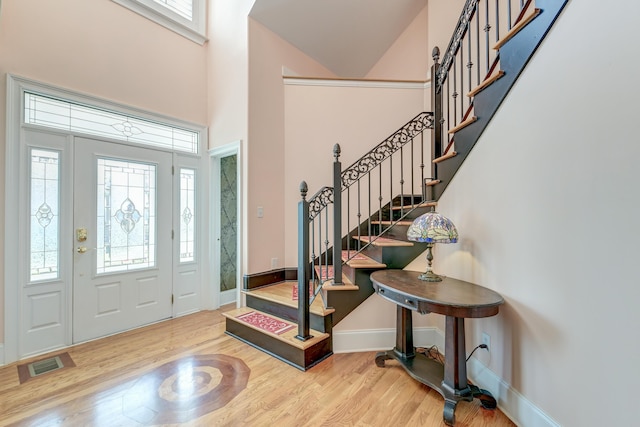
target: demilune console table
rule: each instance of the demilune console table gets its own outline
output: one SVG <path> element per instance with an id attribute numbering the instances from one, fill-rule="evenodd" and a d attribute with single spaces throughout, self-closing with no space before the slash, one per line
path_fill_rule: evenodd
<path id="1" fill-rule="evenodd" d="M 499 294 L 489 289 L 468 282 L 446 277 L 440 282 L 428 282 L 418 279 L 419 272 L 400 270 L 380 270 L 371 275 L 374 289 L 381 296 L 397 304 L 396 344 L 394 349 L 376 354 L 376 366 L 385 367 L 385 360 L 396 359 L 413 378 L 439 392 L 445 400 L 443 415 L 445 423 L 452 426 L 455 421 L 455 407 L 460 400 L 473 401 L 473 395 L 467 381 L 464 318 L 478 318 L 496 315 L 504 301 Z M 413 342 L 412 310 L 422 314 L 433 313 L 446 315 L 445 332 L 445 361 L 444 366 L 424 354 L 416 352 Z"/>

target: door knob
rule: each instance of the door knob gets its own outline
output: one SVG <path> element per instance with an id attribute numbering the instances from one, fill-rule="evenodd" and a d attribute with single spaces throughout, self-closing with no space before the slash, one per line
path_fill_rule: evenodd
<path id="1" fill-rule="evenodd" d="M 87 252 L 88 248 L 84 246 L 81 246 L 77 247 L 77 253 L 81 253 L 80 254 Z"/>

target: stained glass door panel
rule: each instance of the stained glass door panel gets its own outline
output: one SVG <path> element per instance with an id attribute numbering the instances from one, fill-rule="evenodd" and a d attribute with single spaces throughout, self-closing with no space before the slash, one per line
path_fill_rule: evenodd
<path id="1" fill-rule="evenodd" d="M 220 158 L 220 231 L 220 292 L 231 291 L 236 288 L 237 265 L 237 154 Z"/>
<path id="2" fill-rule="evenodd" d="M 146 149 L 77 138 L 75 145 L 74 198 L 75 245 L 74 266 L 74 320 L 73 335 L 75 343 L 148 324 L 171 316 L 172 270 L 171 240 L 172 202 L 171 154 Z M 80 230 L 86 230 L 86 241 L 78 238 Z"/>

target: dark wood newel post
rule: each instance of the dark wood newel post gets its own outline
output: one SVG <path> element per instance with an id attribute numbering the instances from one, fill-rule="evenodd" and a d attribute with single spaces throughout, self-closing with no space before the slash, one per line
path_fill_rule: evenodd
<path id="1" fill-rule="evenodd" d="M 335 144 L 333 150 L 334 155 L 333 172 L 333 192 L 334 214 L 333 225 L 333 259 L 334 285 L 342 285 L 342 258 L 341 254 L 342 250 L 341 223 L 342 214 L 341 203 L 341 185 L 341 163 L 339 160 L 341 149 L 339 144 Z"/>
<path id="2" fill-rule="evenodd" d="M 309 203 L 306 199 L 308 188 L 306 181 L 301 181 L 300 188 L 301 200 L 298 205 L 298 333 L 295 337 L 300 340 L 305 341 L 313 337 L 309 334 L 309 324 L 310 320 L 309 309 L 309 293 L 310 271 L 309 246 Z"/>
<path id="3" fill-rule="evenodd" d="M 432 160 L 438 157 L 442 156 L 443 141 L 442 140 L 443 113 L 442 108 L 442 89 L 439 84 L 438 75 L 440 68 L 439 60 L 440 52 L 437 46 L 431 51 L 434 62 L 431 68 L 431 106 L 434 115 L 433 119 L 434 127 L 432 132 L 431 145 L 431 158 Z M 436 163 L 431 162 L 431 179 L 436 180 L 438 177 Z M 433 199 L 435 195 L 430 193 L 428 196 Z"/>

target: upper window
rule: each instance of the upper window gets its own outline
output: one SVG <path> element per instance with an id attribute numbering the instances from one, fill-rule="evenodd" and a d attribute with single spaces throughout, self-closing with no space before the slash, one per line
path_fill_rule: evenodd
<path id="1" fill-rule="evenodd" d="M 198 154 L 199 148 L 199 132 L 157 122 L 143 118 L 60 99 L 24 91 L 24 123 L 43 126 L 122 140 L 133 143 L 146 145 L 169 150 L 194 154 Z"/>
<path id="2" fill-rule="evenodd" d="M 115 2 L 134 11 L 139 14 L 196 42 L 202 45 L 206 40 L 206 7 L 205 9 L 206 0 L 112 0 Z"/>

